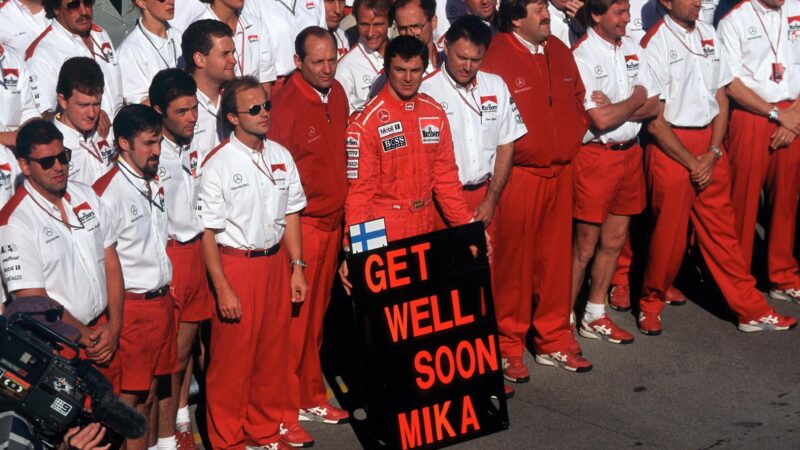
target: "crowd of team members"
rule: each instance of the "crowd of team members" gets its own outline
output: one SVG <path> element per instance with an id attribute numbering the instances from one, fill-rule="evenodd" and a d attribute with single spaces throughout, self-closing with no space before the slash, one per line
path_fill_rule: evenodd
<path id="1" fill-rule="evenodd" d="M 64 320 L 80 329 L 83 352 L 104 372 L 124 400 L 151 417 L 148 436 L 127 442 L 127 448 L 194 448 L 187 404 L 193 346 L 201 322 L 211 321 L 205 382 L 209 441 L 214 448 L 307 447 L 314 443 L 299 421 L 346 422 L 349 414 L 329 403 L 319 363 L 322 322 L 337 269 L 346 290 L 350 285 L 339 252 L 348 250 L 347 225 L 384 217 L 390 241 L 476 220 L 487 224 L 504 377 L 519 384 L 530 379 L 523 359 L 527 333 L 533 330 L 535 362 L 583 373 L 593 366 L 581 353 L 575 334 L 625 345 L 635 338 L 612 321 L 605 308 L 630 310 L 630 219 L 650 205 L 652 220 L 637 326 L 644 335 L 660 335 L 663 305 L 686 303 L 683 295 L 672 287 L 691 235 L 743 331 L 788 330 L 797 320 L 778 314 L 756 289 L 750 266 L 760 194 L 766 192 L 770 298 L 800 303 L 800 277 L 792 254 L 800 176 L 800 114 L 795 103 L 800 89 L 800 0 L 743 0 L 713 27 L 715 3 L 697 0 L 621 1 L 467 0 L 463 2 L 424 0 L 330 0 L 288 4 L 280 0 L 135 0 L 142 18 L 120 44 L 93 22 L 93 0 L 6 0 L 0 4 L 0 167 L 2 278 L 12 302 L 31 295 L 48 295 L 65 307 Z M 572 311 L 588 272 L 590 280 L 586 310 L 577 324 Z"/>

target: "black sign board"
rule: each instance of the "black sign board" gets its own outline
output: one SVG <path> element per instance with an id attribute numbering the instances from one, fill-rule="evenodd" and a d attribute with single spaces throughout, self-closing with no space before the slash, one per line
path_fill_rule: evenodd
<path id="1" fill-rule="evenodd" d="M 364 448 L 438 448 L 505 429 L 509 425 L 505 399 L 491 285 L 482 224 L 476 223 L 393 242 L 386 247 L 350 256 L 348 260 L 349 278 L 353 285 L 352 296 L 334 295 L 326 315 L 322 359 L 325 375 L 340 404 L 351 413 L 351 425 Z M 470 252 L 469 245 L 476 245 L 481 251 L 476 259 Z"/>

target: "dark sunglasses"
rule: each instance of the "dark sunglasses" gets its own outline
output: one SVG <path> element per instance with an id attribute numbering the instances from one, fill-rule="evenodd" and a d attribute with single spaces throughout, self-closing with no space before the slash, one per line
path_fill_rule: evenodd
<path id="1" fill-rule="evenodd" d="M 256 116 L 260 114 L 262 110 L 269 112 L 271 110 L 272 102 L 268 99 L 263 105 L 259 105 L 259 104 L 251 106 L 247 111 L 236 111 L 241 114 L 246 113 L 252 116 Z"/>
<path id="2" fill-rule="evenodd" d="M 93 7 L 95 0 L 71 0 L 63 7 L 68 10 L 74 11 L 79 9 L 81 4 L 86 7 L 89 8 Z"/>
<path id="3" fill-rule="evenodd" d="M 71 149 L 64 149 L 64 151 L 56 155 L 40 158 L 28 157 L 27 159 L 34 162 L 38 163 L 43 170 L 47 170 L 51 169 L 54 165 L 57 159 L 61 165 L 65 165 L 69 163 L 71 159 Z"/>

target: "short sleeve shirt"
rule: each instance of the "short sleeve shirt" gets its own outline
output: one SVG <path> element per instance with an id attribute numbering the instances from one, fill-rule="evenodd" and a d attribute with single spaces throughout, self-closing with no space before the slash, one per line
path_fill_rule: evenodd
<path id="1" fill-rule="evenodd" d="M 113 137 L 104 138 L 96 130 L 86 136 L 56 119 L 55 124 L 64 137 L 64 146 L 72 151 L 72 158 L 69 164 L 69 180 L 78 181 L 91 186 L 95 181 L 108 172 L 113 167 L 115 158 L 115 150 L 113 146 Z"/>
<path id="2" fill-rule="evenodd" d="M 150 85 L 154 76 L 161 70 L 178 67 L 181 56 L 181 32 L 175 28 L 169 27 L 166 32 L 166 38 L 155 35 L 144 28 L 138 21 L 137 26 L 126 38 L 121 45 L 119 51 L 121 61 L 124 61 L 124 66 L 121 72 L 123 97 L 126 103 L 140 103 L 147 98 Z"/>

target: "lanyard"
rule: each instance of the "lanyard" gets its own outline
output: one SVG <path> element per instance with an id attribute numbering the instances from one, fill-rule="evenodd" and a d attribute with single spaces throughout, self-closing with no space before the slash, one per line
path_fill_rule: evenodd
<path id="1" fill-rule="evenodd" d="M 359 42 L 358 47 L 362 54 L 365 58 L 375 73 L 377 74 L 381 71 L 377 68 L 376 68 L 369 56 L 363 49 L 361 44 Z"/>
<path id="2" fill-rule="evenodd" d="M 782 9 L 779 13 L 779 27 L 777 37 L 777 43 L 773 46 L 771 38 L 768 32 L 760 14 L 758 11 L 756 6 L 754 4 L 753 10 L 760 23 L 761 27 L 770 46 L 770 48 L 775 58 L 775 62 L 778 63 L 778 52 L 781 40 L 782 27 L 783 23 L 782 16 Z"/>
<path id="3" fill-rule="evenodd" d="M 469 90 L 465 89 L 469 94 L 474 104 L 471 104 L 463 94 L 459 91 L 459 85 L 455 81 L 451 79 L 449 73 L 445 73 L 445 75 L 452 88 L 453 88 L 458 95 L 462 101 L 467 107 L 478 115 L 483 124 L 482 112 L 478 103 L 474 96 L 475 89 Z"/>
<path id="4" fill-rule="evenodd" d="M 212 101 L 201 92 L 198 89 L 199 96 L 198 96 L 200 101 L 199 102 L 200 106 L 207 112 L 215 118 L 217 118 L 217 110 L 212 110 L 206 103 L 206 99 L 211 106 L 215 106 Z"/>
<path id="5" fill-rule="evenodd" d="M 102 53 L 102 48 L 95 39 L 93 35 L 90 32 L 90 37 L 93 44 L 91 51 L 93 58 L 98 57 L 102 59 L 105 63 L 109 63 L 109 59 Z M 96 48 L 100 49 L 99 53 L 95 52 L 94 48 Z"/>
<path id="6" fill-rule="evenodd" d="M 79 142 L 80 147 L 84 149 L 85 150 L 100 163 L 104 163 L 102 156 L 98 150 L 97 150 L 94 142 L 90 142 L 92 146 L 88 146 L 82 142 Z"/>
<path id="7" fill-rule="evenodd" d="M 245 75 L 245 71 L 244 67 L 245 63 L 245 28 L 242 24 L 240 18 L 237 18 L 237 26 L 241 31 L 242 34 L 241 39 L 241 55 L 236 55 L 240 57 L 238 60 L 240 71 L 240 75 L 243 76 Z"/>
<path id="8" fill-rule="evenodd" d="M 289 6 L 281 0 L 275 0 L 282 5 L 293 15 L 295 15 L 296 1 L 297 0 L 292 1 L 292 5 L 291 7 Z"/>
<path id="9" fill-rule="evenodd" d="M 709 56 L 704 52 L 702 53 L 698 53 L 692 50 L 684 41 L 665 21 L 664 25 L 675 37 L 688 52 L 694 55 L 706 58 Z M 700 28 L 695 27 L 700 37 L 701 43 L 701 49 L 702 47 L 703 37 L 699 29 Z"/>
<path id="10" fill-rule="evenodd" d="M 169 68 L 173 68 L 177 66 L 177 54 L 175 45 L 174 40 L 167 37 L 172 48 L 173 59 L 174 63 L 171 65 L 163 56 L 156 45 L 150 38 L 147 34 L 142 26 L 140 21 L 137 20 L 137 26 L 143 35 L 159 57 L 165 64 Z"/>
<path id="11" fill-rule="evenodd" d="M 53 214 L 36 200 L 35 195 L 30 195 L 31 200 L 43 211 L 50 217 L 55 220 L 65 225 L 70 232 L 74 229 L 77 230 L 86 228 L 83 224 L 78 225 L 74 225 Z"/>
<path id="12" fill-rule="evenodd" d="M 161 205 L 152 200 L 151 196 L 152 192 L 149 181 L 143 178 L 136 175 L 122 163 L 117 164 L 122 170 L 120 172 L 123 176 L 131 185 L 138 192 L 145 198 L 147 199 L 150 205 L 150 209 L 152 210 L 152 206 L 154 206 L 159 210 L 163 212 L 164 210 Z M 147 190 L 146 192 L 137 187 L 125 172 L 129 172 L 133 176 L 142 180 L 145 181 Z"/>
<path id="13" fill-rule="evenodd" d="M 277 185 L 276 184 L 274 177 L 266 171 L 259 166 L 257 162 L 251 159 L 251 161 L 256 168 L 270 180 L 273 185 Z M 265 159 L 264 161 L 263 153 L 264 149 L 262 149 L 262 150 L 259 154 L 261 160 L 265 167 L 265 169 L 267 165 Z"/>

